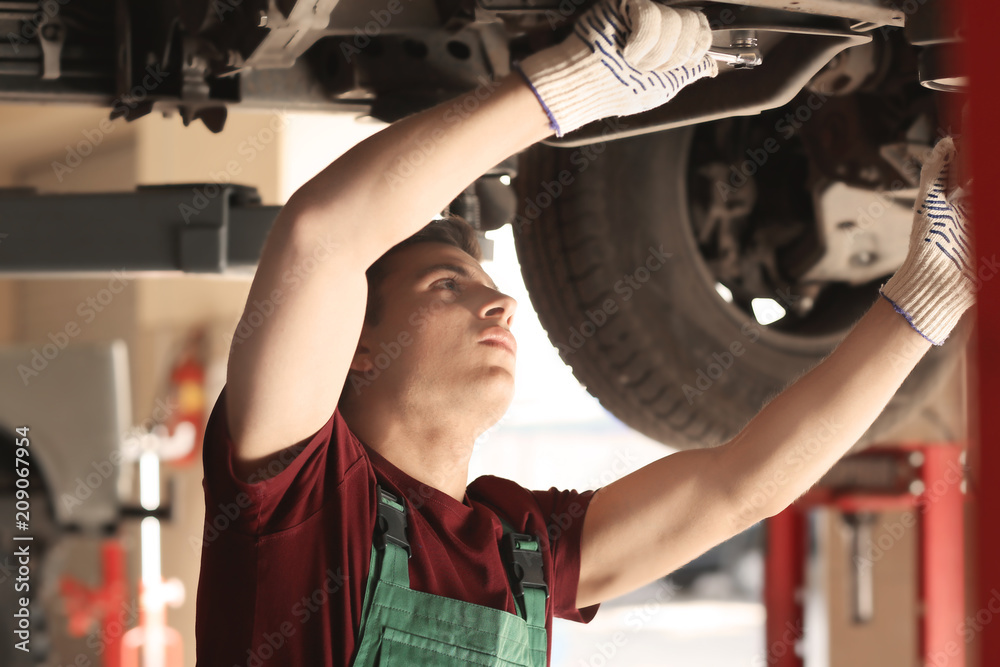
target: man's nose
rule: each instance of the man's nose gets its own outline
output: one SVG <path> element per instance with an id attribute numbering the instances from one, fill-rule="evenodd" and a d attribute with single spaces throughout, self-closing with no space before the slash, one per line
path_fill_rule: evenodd
<path id="1" fill-rule="evenodd" d="M 517 303 L 514 298 L 499 292 L 494 292 L 494 296 L 487 301 L 484 305 L 481 312 L 481 316 L 485 318 L 498 318 L 505 324 L 506 328 L 510 328 L 512 324 L 514 314 L 517 308 Z"/>

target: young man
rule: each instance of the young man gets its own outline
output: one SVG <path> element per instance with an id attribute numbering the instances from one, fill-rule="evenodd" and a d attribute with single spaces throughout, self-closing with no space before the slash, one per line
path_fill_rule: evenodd
<path id="1" fill-rule="evenodd" d="M 630 114 L 662 104 L 688 83 L 717 72 L 705 53 L 711 40 L 706 20 L 697 11 L 668 9 L 646 0 L 606 0 L 581 16 L 567 41 L 525 59 L 474 112 L 457 121 L 452 102 L 401 120 L 353 148 L 296 192 L 279 213 L 263 253 L 229 362 L 228 383 L 213 412 L 204 447 L 206 523 L 197 606 L 197 651 L 201 665 L 546 665 L 553 616 L 589 622 L 599 603 L 662 577 L 724 539 L 783 509 L 818 479 L 868 428 L 927 348 L 942 341 L 974 298 L 968 231 L 961 208 L 944 193 L 952 142 L 944 140 L 925 167 L 909 257 L 875 304 L 832 355 L 766 406 L 735 439 L 717 448 L 685 451 L 663 458 L 595 492 L 529 491 L 507 480 L 486 476 L 466 485 L 473 441 L 504 414 L 512 398 L 516 344 L 511 331 L 516 305 L 484 272 L 467 229 L 458 223 L 425 224 L 480 173 L 535 142 L 603 117 Z M 803 450 L 822 431 L 823 448 Z M 416 155 L 420 169 L 399 169 Z"/>

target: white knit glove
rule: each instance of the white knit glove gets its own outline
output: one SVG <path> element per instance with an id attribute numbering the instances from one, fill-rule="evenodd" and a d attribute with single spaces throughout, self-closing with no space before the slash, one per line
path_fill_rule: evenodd
<path id="1" fill-rule="evenodd" d="M 686 85 L 704 77 L 716 77 L 718 65 L 706 53 L 711 45 L 711 33 L 706 16 L 697 10 L 668 8 L 650 0 L 602 0 L 578 17 L 572 33 L 561 43 L 538 52 L 512 65 L 523 75 L 549 116 L 552 128 L 559 137 L 593 120 L 638 113 L 654 108 L 670 100 Z"/>
<path id="2" fill-rule="evenodd" d="M 891 302 L 897 311 L 903 315 L 914 329 L 935 345 L 943 343 L 966 309 L 974 303 L 977 279 L 975 273 L 971 228 L 966 216 L 965 193 L 961 187 L 946 195 L 949 173 L 956 150 L 952 139 L 948 136 L 939 142 L 922 169 L 919 191 L 907 256 L 900 268 L 880 290 L 881 295 Z"/>

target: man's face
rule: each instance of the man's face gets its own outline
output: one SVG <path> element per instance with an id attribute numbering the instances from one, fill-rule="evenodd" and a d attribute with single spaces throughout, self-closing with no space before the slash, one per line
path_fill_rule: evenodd
<path id="1" fill-rule="evenodd" d="M 353 368 L 382 389 L 404 392 L 404 402 L 409 405 L 445 405 L 482 414 L 485 420 L 497 420 L 508 407 L 513 396 L 516 344 L 510 330 L 516 305 L 515 299 L 501 293 L 477 261 L 461 249 L 442 243 L 420 243 L 397 252 L 389 258 L 388 272 L 379 290 L 383 301 L 377 326 L 365 325 Z"/>

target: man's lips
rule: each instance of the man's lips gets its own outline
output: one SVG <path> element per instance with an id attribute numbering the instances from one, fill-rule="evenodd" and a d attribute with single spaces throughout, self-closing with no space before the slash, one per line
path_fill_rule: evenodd
<path id="1" fill-rule="evenodd" d="M 516 341 L 513 335 L 507 330 L 499 326 L 495 326 L 486 330 L 478 342 L 483 344 L 498 345 L 504 347 L 512 354 L 516 356 Z"/>

